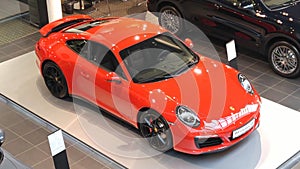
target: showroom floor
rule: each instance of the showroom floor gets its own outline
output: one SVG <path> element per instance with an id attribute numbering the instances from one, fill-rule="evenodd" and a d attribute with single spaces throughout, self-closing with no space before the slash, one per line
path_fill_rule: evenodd
<path id="1" fill-rule="evenodd" d="M 47 146 L 47 140 L 46 136 L 52 132 L 52 131 L 27 117 L 19 113 L 19 111 L 0 101 L 0 127 L 6 131 L 7 135 L 7 140 L 4 146 L 5 149 L 25 163 L 35 168 L 53 168 L 52 160 L 49 153 L 49 149 Z M 266 98 L 295 110 L 300 111 L 300 78 L 294 79 L 286 79 L 274 74 L 266 62 L 256 58 L 260 55 L 244 50 L 238 54 L 238 64 L 239 70 L 248 76 L 251 80 L 255 87 L 260 93 L 262 97 Z M 67 151 L 70 163 L 72 168 L 93 168 L 91 164 L 95 164 L 96 168 L 115 168 L 106 163 L 87 153 L 85 149 L 82 149 L 73 142 L 67 142 Z M 34 50 L 34 43 L 38 40 L 40 36 L 36 31 L 31 34 L 11 43 L 0 45 L 0 62 L 2 62 L 29 52 Z M 137 8 L 134 1 L 121 2 L 119 1 L 115 1 L 109 6 L 112 8 L 111 15 L 116 16 L 122 16 L 126 14 L 132 14 L 132 11 L 136 10 L 143 11 L 146 7 Z M 214 41 L 215 47 L 223 62 L 226 55 L 223 42 Z M 106 11 L 99 10 L 90 14 L 93 16 L 101 16 L 108 12 Z M 199 43 L 197 39 L 192 39 L 196 44 Z M 127 10 L 121 10 L 125 4 Z M 209 52 L 203 52 L 201 53 L 209 54 Z M 299 165 L 294 168 L 300 168 Z M 257 57 L 255 58 L 249 56 L 251 56 Z"/>
<path id="2" fill-rule="evenodd" d="M 6 98 L 0 95 L 0 128 L 4 130 L 6 137 L 5 142 L 2 147 L 7 151 L 25 164 L 35 169 L 54 169 L 53 159 L 52 159 L 49 146 L 48 139 L 47 140 L 48 135 L 52 133 L 54 128 L 46 123 L 41 123 L 41 120 L 37 119 L 33 120 L 33 116 L 28 116 L 24 115 L 24 111 L 22 111 L 11 102 L 7 102 Z M 69 164 L 72 169 L 99 169 L 120 168 L 116 165 L 113 162 L 102 157 L 97 153 L 85 148 L 85 146 L 80 144 L 75 140 L 70 139 L 65 137 L 66 143 L 65 141 L 68 160 Z"/>
<path id="3" fill-rule="evenodd" d="M 238 144 L 222 152 L 194 156 L 174 151 L 162 153 L 153 150 L 141 136 L 137 129 L 109 115 L 92 104 L 88 104 L 80 99 L 57 99 L 51 94 L 45 85 L 35 63 L 36 57 L 34 52 L 29 52 L 19 57 L 0 63 L 0 79 L 5 79 L 6 81 L 0 84 L 0 93 L 8 97 L 29 110 L 33 114 L 47 121 L 61 129 L 65 132 L 118 162 L 128 168 L 134 169 L 155 167 L 162 169 L 174 168 L 174 166 L 181 168 L 232 168 L 230 169 L 276 168 L 300 150 L 300 138 L 296 134 L 300 126 L 300 116 L 299 112 L 283 106 L 267 99 L 262 98 L 261 117 L 260 127 L 248 137 Z M 14 84 L 13 88 L 10 84 Z"/>

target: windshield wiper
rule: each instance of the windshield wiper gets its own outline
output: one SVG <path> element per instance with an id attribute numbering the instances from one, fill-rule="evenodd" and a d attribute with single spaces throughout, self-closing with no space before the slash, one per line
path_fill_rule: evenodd
<path id="1" fill-rule="evenodd" d="M 191 67 L 192 66 L 198 63 L 199 61 L 198 57 L 194 57 L 193 59 L 188 62 L 187 61 L 187 66 Z"/>
<path id="2" fill-rule="evenodd" d="M 196 57 L 192 59 L 186 63 L 179 69 L 173 73 L 173 75 L 177 75 L 180 74 L 188 69 L 194 65 L 198 63 L 199 59 L 197 59 Z"/>
<path id="3" fill-rule="evenodd" d="M 138 80 L 138 83 L 144 83 L 155 82 L 168 79 L 174 77 L 172 75 L 168 74 L 164 75 L 162 75 L 154 77 L 148 79 Z"/>

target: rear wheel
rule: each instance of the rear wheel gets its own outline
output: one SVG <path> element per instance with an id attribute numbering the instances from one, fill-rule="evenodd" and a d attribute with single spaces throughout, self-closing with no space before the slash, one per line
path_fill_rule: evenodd
<path id="1" fill-rule="evenodd" d="M 300 57 L 298 49 L 293 45 L 287 42 L 283 41 L 280 41 L 275 43 L 269 48 L 268 57 L 269 61 L 273 70 L 278 74 L 284 77 L 290 78 L 294 78 L 300 75 Z"/>
<path id="2" fill-rule="evenodd" d="M 164 118 L 159 114 L 152 110 L 143 111 L 139 119 L 139 128 L 142 135 L 142 136 L 146 138 L 151 146 L 152 147 L 157 150 L 160 151 L 164 152 L 170 150 L 173 146 L 172 135 L 168 124 Z"/>
<path id="3" fill-rule="evenodd" d="M 60 69 L 55 63 L 52 62 L 48 62 L 44 65 L 43 70 L 43 75 L 45 83 L 51 94 L 58 98 L 65 98 L 67 95 L 68 97 L 68 89 L 65 77 Z"/>
<path id="4" fill-rule="evenodd" d="M 174 7 L 172 6 L 163 6 L 165 7 L 161 8 L 159 12 L 160 12 L 159 19 L 159 24 L 166 29 L 175 34 L 179 35 L 182 33 L 183 29 L 183 21 L 181 13 Z"/>

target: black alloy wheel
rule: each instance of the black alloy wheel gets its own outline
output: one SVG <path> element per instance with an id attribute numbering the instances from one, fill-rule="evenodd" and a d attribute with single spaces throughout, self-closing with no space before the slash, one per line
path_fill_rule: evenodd
<path id="1" fill-rule="evenodd" d="M 173 146 L 172 135 L 168 124 L 164 118 L 153 110 L 148 110 L 144 112 L 143 111 L 139 121 L 139 128 L 141 133 L 143 137 L 147 139 L 147 140 L 151 146 L 152 147 L 157 150 L 163 152 L 170 150 Z"/>
<path id="2" fill-rule="evenodd" d="M 43 70 L 43 75 L 45 83 L 47 87 L 52 94 L 53 95 L 58 98 L 66 98 L 64 97 L 68 96 L 68 89 L 65 77 L 60 69 L 55 63 L 52 62 L 48 62 L 44 65 Z"/>
<path id="3" fill-rule="evenodd" d="M 175 34 L 179 35 L 183 32 L 184 26 L 182 17 L 181 13 L 174 7 L 172 6 L 165 6 L 161 8 L 159 12 L 160 12 L 159 17 L 159 24 L 166 29 Z"/>
<path id="4" fill-rule="evenodd" d="M 289 43 L 284 41 L 280 41 L 273 44 L 270 48 L 268 54 L 268 58 L 272 68 L 276 73 L 284 77 L 290 78 L 294 78 L 300 75 L 300 57 L 298 49 L 293 45 Z"/>

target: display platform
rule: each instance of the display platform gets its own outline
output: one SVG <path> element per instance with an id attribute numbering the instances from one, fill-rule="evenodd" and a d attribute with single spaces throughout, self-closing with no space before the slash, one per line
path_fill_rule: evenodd
<path id="1" fill-rule="evenodd" d="M 160 153 L 153 150 L 141 137 L 136 130 L 123 122 L 114 119 L 100 112 L 96 107 L 76 99 L 74 101 L 57 99 L 52 96 L 47 89 L 39 72 L 35 63 L 35 53 L 31 52 L 17 58 L 1 63 L 0 64 L 0 92 L 7 97 L 29 110 L 33 113 L 60 128 L 66 132 L 125 166 L 132 169 L 139 168 L 212 168 L 250 169 L 257 168 L 276 168 L 300 150 L 300 139 L 299 134 L 300 122 L 300 112 L 288 108 L 263 98 L 263 103 L 261 111 L 261 123 L 259 128 L 247 138 L 238 144 L 224 151 L 215 153 L 198 155 L 190 155 L 177 152 L 172 150 L 165 153 Z"/>

